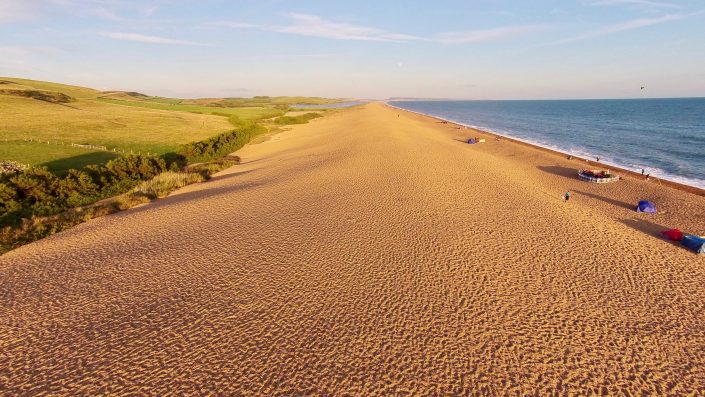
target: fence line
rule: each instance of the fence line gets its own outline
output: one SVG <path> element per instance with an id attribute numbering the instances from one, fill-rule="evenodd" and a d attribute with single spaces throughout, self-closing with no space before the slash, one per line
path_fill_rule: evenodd
<path id="1" fill-rule="evenodd" d="M 135 151 L 131 149 L 121 149 L 116 147 L 110 148 L 104 145 L 82 144 L 70 142 L 68 143 L 62 141 L 58 141 L 42 140 L 31 138 L 22 138 L 22 141 L 29 142 L 33 142 L 50 145 L 65 146 L 69 146 L 81 149 L 92 150 L 96 150 L 116 153 L 121 154 L 134 154 L 141 155 L 144 153 L 141 151 Z M 143 152 L 148 156 L 155 155 L 158 153 L 152 153 L 148 151 Z M 18 141 L 20 139 L 15 139 L 11 140 L 7 138 L 2 139 L 6 142 L 14 141 Z"/>

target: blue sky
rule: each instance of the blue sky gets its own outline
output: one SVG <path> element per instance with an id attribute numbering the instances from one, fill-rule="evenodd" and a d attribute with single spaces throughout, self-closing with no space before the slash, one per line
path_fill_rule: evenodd
<path id="1" fill-rule="evenodd" d="M 32 78 L 109 89 L 134 90 L 162 96 L 203 97 L 270 95 L 300 95 L 367 98 L 420 97 L 483 99 L 603 98 L 705 96 L 705 3 L 701 0 L 569 0 L 361 1 L 89 0 L 0 0 L 0 75 Z"/>

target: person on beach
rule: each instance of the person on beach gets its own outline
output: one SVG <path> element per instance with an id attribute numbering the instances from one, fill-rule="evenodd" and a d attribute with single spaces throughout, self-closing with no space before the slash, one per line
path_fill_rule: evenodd
<path id="1" fill-rule="evenodd" d="M 596 157 L 596 162 L 599 162 L 600 160 L 599 161 L 599 157 L 600 156 Z"/>
<path id="2" fill-rule="evenodd" d="M 570 191 L 567 191 L 564 195 L 564 199 L 565 201 L 569 201 L 571 195 Z"/>

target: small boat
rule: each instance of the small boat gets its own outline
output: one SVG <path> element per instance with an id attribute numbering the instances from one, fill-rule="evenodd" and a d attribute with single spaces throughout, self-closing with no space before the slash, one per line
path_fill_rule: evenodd
<path id="1" fill-rule="evenodd" d="M 614 182 L 620 179 L 618 175 L 612 175 L 609 170 L 581 170 L 577 173 L 580 179 L 588 182 L 597 183 L 605 183 Z"/>

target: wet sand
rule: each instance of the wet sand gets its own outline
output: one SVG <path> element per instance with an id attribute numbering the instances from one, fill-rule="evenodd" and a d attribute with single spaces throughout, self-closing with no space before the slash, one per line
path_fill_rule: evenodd
<path id="1" fill-rule="evenodd" d="M 240 150 L 243 162 L 205 183 L 191 186 L 155 203 L 89 222 L 0 256 L 0 394 L 59 395 L 133 394 L 298 395 L 544 395 L 554 393 L 705 395 L 705 259 L 657 237 L 658 231 L 673 227 L 705 235 L 705 198 L 628 175 L 620 182 L 600 186 L 579 181 L 574 175 L 582 163 L 506 140 L 467 146 L 462 139 L 482 134 L 374 103 L 329 115 Z M 661 212 L 656 215 L 635 214 L 633 207 L 639 199 L 655 200 Z M 574 193 L 569 203 L 560 198 L 567 189 Z"/>

